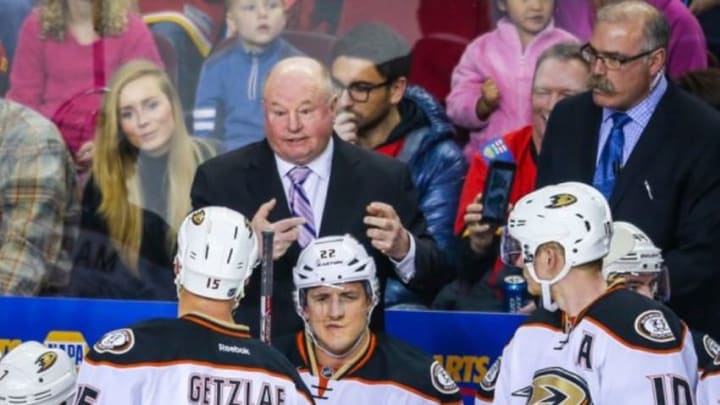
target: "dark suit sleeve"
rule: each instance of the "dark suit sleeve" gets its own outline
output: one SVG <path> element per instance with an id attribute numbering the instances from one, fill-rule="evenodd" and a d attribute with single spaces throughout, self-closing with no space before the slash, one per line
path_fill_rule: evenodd
<path id="1" fill-rule="evenodd" d="M 704 284 L 716 279 L 717 267 L 720 260 L 720 210 L 720 143 L 715 142 L 700 149 L 700 153 L 693 157 L 688 156 L 692 161 L 692 169 L 685 186 L 685 191 L 679 199 L 675 225 L 674 247 L 665 251 L 664 256 L 666 263 L 670 269 L 672 294 L 683 296 L 698 290 Z"/>
<path id="2" fill-rule="evenodd" d="M 194 177 L 191 190 L 191 201 L 193 209 L 198 209 L 206 206 L 213 205 L 212 203 L 214 195 L 213 187 L 207 174 L 207 166 L 204 164 L 199 166 Z"/>
<path id="3" fill-rule="evenodd" d="M 409 283 L 409 287 L 417 291 L 433 293 L 451 280 L 453 274 L 453 270 L 446 256 L 439 248 L 437 244 L 428 232 L 426 222 L 418 204 L 418 194 L 413 184 L 407 166 L 402 172 L 401 180 L 402 200 L 396 209 L 404 226 L 413 235 L 416 247 L 415 256 L 415 267 L 416 273 Z"/>

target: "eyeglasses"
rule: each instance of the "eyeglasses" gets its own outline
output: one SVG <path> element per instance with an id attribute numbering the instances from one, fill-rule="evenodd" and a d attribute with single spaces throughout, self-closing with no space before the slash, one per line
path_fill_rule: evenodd
<path id="1" fill-rule="evenodd" d="M 602 61 L 603 65 L 610 70 L 618 70 L 624 65 L 649 55 L 661 48 L 655 48 L 651 50 L 643 52 L 633 56 L 627 56 L 619 54 L 601 54 L 588 43 L 583 46 L 580 51 L 583 59 L 593 66 L 598 59 Z"/>
<path id="2" fill-rule="evenodd" d="M 334 79 L 333 80 L 334 86 L 340 93 L 345 90 L 347 90 L 350 98 L 355 102 L 362 103 L 367 102 L 369 98 L 370 92 L 378 88 L 387 86 L 391 83 L 391 79 L 377 84 L 373 84 L 364 82 L 355 82 L 345 85 Z"/>

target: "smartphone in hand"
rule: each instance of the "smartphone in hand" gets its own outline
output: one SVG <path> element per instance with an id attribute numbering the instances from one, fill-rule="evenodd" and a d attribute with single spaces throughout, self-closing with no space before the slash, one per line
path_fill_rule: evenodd
<path id="1" fill-rule="evenodd" d="M 482 197 L 483 211 L 482 215 L 483 221 L 492 224 L 503 225 L 506 220 L 507 210 L 510 200 L 510 195 L 516 170 L 516 164 L 512 162 L 496 160 L 491 162 L 489 167 L 484 190 Z"/>

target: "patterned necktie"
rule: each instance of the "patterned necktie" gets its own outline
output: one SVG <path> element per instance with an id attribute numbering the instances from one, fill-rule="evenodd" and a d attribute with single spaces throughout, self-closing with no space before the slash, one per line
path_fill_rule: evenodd
<path id="1" fill-rule="evenodd" d="M 302 186 L 312 171 L 308 168 L 304 166 L 297 166 L 288 172 L 288 176 L 292 183 L 289 190 L 289 196 L 290 208 L 293 215 L 306 218 L 306 222 L 300 227 L 300 232 L 298 242 L 303 249 L 316 235 L 313 211 L 309 200 Z"/>
<path id="2" fill-rule="evenodd" d="M 611 117 L 613 124 L 611 131 L 602 151 L 593 179 L 593 186 L 597 188 L 609 201 L 616 181 L 616 177 L 622 165 L 624 141 L 624 134 L 623 127 L 631 121 L 631 117 L 624 113 L 614 113 Z"/>

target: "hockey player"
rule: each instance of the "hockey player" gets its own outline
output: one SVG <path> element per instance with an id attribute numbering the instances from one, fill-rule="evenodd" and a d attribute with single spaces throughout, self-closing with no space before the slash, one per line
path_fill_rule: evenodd
<path id="1" fill-rule="evenodd" d="M 484 405 L 494 403 L 496 392 L 498 392 L 498 399 L 495 403 L 511 403 L 512 387 L 525 387 L 532 381 L 534 370 L 543 368 L 552 357 L 547 355 L 541 355 L 537 353 L 537 347 L 543 347 L 556 346 L 564 340 L 565 335 L 569 330 L 570 323 L 562 311 L 550 311 L 541 306 L 532 311 L 515 332 L 511 340 L 505 347 L 502 353 L 487 371 L 480 384 L 475 399 L 475 405 Z M 517 267 L 524 266 L 519 246 L 504 246 L 505 255 L 501 258 L 505 265 Z M 540 287 L 525 271 L 524 275 L 528 285 L 528 291 L 531 296 L 536 297 L 540 296 Z M 510 238 L 501 238 L 502 243 L 511 242 Z M 523 402 L 522 397 L 514 401 Z M 550 351 L 545 354 L 554 353 Z"/>
<path id="2" fill-rule="evenodd" d="M 697 388 L 697 403 L 702 405 L 709 404 L 716 404 L 720 403 L 720 355 L 707 365 L 700 377 Z"/>
<path id="3" fill-rule="evenodd" d="M 59 349 L 50 349 L 35 341 L 27 341 L 16 347 L 0 360 L 0 405 L 20 404 L 31 405 L 72 405 L 74 399 L 76 374 L 74 364 L 65 352 Z"/>
<path id="4" fill-rule="evenodd" d="M 246 218 L 234 211 L 223 207 L 206 207 L 192 213 L 183 221 L 178 232 L 178 250 L 175 263 L 179 319 L 162 319 L 148 321 L 107 333 L 92 347 L 80 369 L 76 404 L 201 404 L 205 405 L 236 404 L 260 404 L 271 405 L 312 404 L 313 400 L 293 366 L 280 353 L 250 336 L 247 327 L 234 324 L 232 312 L 244 294 L 244 287 L 257 261 L 258 241 Z"/>
<path id="5" fill-rule="evenodd" d="M 380 291 L 374 262 L 361 245 L 349 235 L 324 237 L 312 241 L 301 253 L 293 271 L 295 308 L 305 323 L 305 331 L 278 341 L 278 347 L 299 370 L 301 376 L 311 390 L 317 404 L 461 404 L 458 386 L 441 366 L 429 356 L 393 338 L 371 332 L 368 326 L 373 309 L 378 303 Z"/>
<path id="6" fill-rule="evenodd" d="M 604 260 L 603 273 L 609 285 L 622 283 L 628 288 L 646 296 L 663 301 L 669 300 L 670 296 L 669 278 L 667 269 L 664 264 L 661 250 L 655 246 L 648 236 L 641 230 L 632 224 L 616 220 L 613 225 L 614 230 L 609 254 Z M 709 404 L 720 403 L 720 378 L 715 377 L 718 373 L 720 346 L 712 337 L 704 333 L 693 330 L 691 331 L 698 360 L 698 370 L 700 378 L 697 391 L 697 399 L 699 404 Z M 704 403 L 702 398 L 707 399 Z M 714 398 L 712 402 L 708 400 Z"/>
<path id="7" fill-rule="evenodd" d="M 694 389 L 697 379 L 697 360 L 689 332 L 680 319 L 662 304 L 624 288 L 607 288 L 602 272 L 602 259 L 608 253 L 612 229 L 610 209 L 604 197 L 592 187 L 581 183 L 570 182 L 542 188 L 527 195 L 518 202 L 509 217 L 506 235 L 519 246 L 527 273 L 540 287 L 543 307 L 551 310 L 560 309 L 567 315 L 569 330 L 563 339 L 535 349 L 538 356 L 545 356 L 546 363 L 532 370 L 532 380 L 525 387 L 496 387 L 495 403 L 537 403 L 541 402 L 571 404 L 629 404 L 694 403 Z"/>

